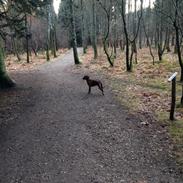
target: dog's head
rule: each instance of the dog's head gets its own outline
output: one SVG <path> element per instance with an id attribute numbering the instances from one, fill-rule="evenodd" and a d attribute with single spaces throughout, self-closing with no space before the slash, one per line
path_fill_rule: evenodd
<path id="1" fill-rule="evenodd" d="M 83 78 L 83 80 L 88 80 L 89 78 L 89 76 L 85 75 Z"/>

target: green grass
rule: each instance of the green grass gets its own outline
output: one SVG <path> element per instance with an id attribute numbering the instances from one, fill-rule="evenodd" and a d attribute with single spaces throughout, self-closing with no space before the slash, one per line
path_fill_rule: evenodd
<path id="1" fill-rule="evenodd" d="M 179 120 L 177 121 L 172 122 L 172 124 L 170 128 L 170 131 L 172 135 L 173 135 L 175 140 L 182 143 L 183 146 L 183 120 Z"/>
<path id="2" fill-rule="evenodd" d="M 178 162 L 181 166 L 183 169 L 183 120 L 178 120 L 180 121 L 176 121 L 172 122 L 173 123 L 169 126 L 169 130 L 174 142 L 175 146 L 175 152 Z"/>
<path id="3" fill-rule="evenodd" d="M 164 90 L 168 90 L 168 85 L 165 83 L 159 80 L 156 80 L 143 84 L 144 87 L 152 88 L 153 89 Z"/>
<path id="4" fill-rule="evenodd" d="M 161 123 L 166 122 L 164 123 L 169 123 L 167 122 L 169 118 L 169 112 L 162 112 L 156 111 L 155 113 L 157 117 L 160 122 Z"/>

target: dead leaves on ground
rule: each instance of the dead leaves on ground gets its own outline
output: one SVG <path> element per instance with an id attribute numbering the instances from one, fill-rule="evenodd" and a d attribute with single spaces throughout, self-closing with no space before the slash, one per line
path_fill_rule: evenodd
<path id="1" fill-rule="evenodd" d="M 125 71 L 125 57 L 124 53 L 118 54 L 117 58 L 114 63 L 114 67 L 110 67 L 104 54 L 100 52 L 101 53 L 96 61 L 93 58 L 93 52 L 91 48 L 89 48 L 87 54 L 82 56 L 82 68 L 88 69 L 92 72 L 98 71 L 102 71 L 106 76 L 111 78 L 114 81 L 110 83 L 115 87 L 115 93 L 118 93 L 118 97 L 123 97 L 122 102 L 131 105 L 132 110 L 138 111 L 148 111 L 155 115 L 158 113 L 164 113 L 168 114 L 170 109 L 170 105 L 171 97 L 170 99 L 171 91 L 171 85 L 167 82 L 167 78 L 171 75 L 172 72 L 179 71 L 179 67 L 176 55 L 172 53 L 166 53 L 163 58 L 164 60 L 160 62 L 156 61 L 155 65 L 152 64 L 152 59 L 147 48 L 138 51 L 138 64 L 134 64 L 133 72 L 129 73 Z M 183 118 L 183 113 L 178 110 L 176 112 L 176 117 L 179 119 Z M 133 101 L 138 104 L 132 104 Z M 157 56 L 155 60 L 158 60 Z M 121 53 L 120 49 L 118 52 Z"/>
<path id="2" fill-rule="evenodd" d="M 38 66 L 42 64 L 46 63 L 46 53 L 44 52 L 38 52 L 38 54 L 36 57 L 33 52 L 32 54 L 31 52 L 30 59 L 30 63 L 27 63 L 26 60 L 26 54 L 20 54 L 20 56 L 21 60 L 19 62 L 16 56 L 11 54 L 9 56 L 8 54 L 5 61 L 6 67 L 8 72 L 27 71 L 35 69 Z M 64 54 L 67 50 L 68 49 L 59 49 L 57 52 L 57 56 L 60 56 Z M 51 56 L 51 59 L 53 59 L 53 56 Z"/>

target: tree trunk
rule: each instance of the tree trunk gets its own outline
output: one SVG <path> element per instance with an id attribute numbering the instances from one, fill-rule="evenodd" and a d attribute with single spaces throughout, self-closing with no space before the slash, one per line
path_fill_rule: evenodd
<path id="1" fill-rule="evenodd" d="M 114 65 L 113 50 L 113 48 L 110 54 L 109 52 L 109 48 L 110 44 L 109 40 L 110 28 L 111 13 L 111 9 L 109 9 L 107 10 L 103 4 L 99 1 L 100 5 L 103 9 L 105 12 L 107 20 L 107 29 L 105 35 L 103 39 L 103 43 L 104 51 L 107 57 L 107 59 L 111 67 L 115 66 Z M 110 6 L 108 7 L 112 7 L 111 1 L 110 2 Z"/>
<path id="2" fill-rule="evenodd" d="M 48 3 L 47 8 L 47 33 L 46 48 L 46 57 L 47 61 L 50 61 L 50 52 L 49 54 L 50 48 L 50 6 Z"/>
<path id="3" fill-rule="evenodd" d="M 150 54 L 153 60 L 153 66 L 155 63 L 155 59 L 153 54 L 151 45 L 153 42 L 150 43 L 148 35 L 146 29 L 143 17 L 142 19 L 142 23 L 144 30 L 145 36 L 147 40 L 149 47 Z"/>
<path id="4" fill-rule="evenodd" d="M 80 64 L 79 58 L 77 50 L 77 42 L 76 35 L 75 24 L 74 15 L 73 2 L 74 1 L 70 0 L 70 4 L 69 2 L 70 7 L 70 11 L 71 13 L 70 17 L 71 27 L 72 41 L 72 45 L 74 57 L 74 60 L 75 64 Z"/>
<path id="5" fill-rule="evenodd" d="M 171 52 L 170 45 L 170 31 L 168 27 L 167 37 L 166 48 L 167 52 Z"/>
<path id="6" fill-rule="evenodd" d="M 162 51 L 160 45 L 158 45 L 158 53 L 159 61 L 162 61 L 162 54 L 163 56 Z"/>
<path id="7" fill-rule="evenodd" d="M 123 26 L 125 38 L 126 48 L 126 68 L 129 73 L 132 69 L 132 65 L 130 64 L 130 60 L 129 56 L 130 58 L 129 52 L 130 54 L 129 49 L 129 43 L 128 34 L 126 21 L 125 17 L 126 19 L 125 14 L 125 6 L 126 8 L 125 3 L 126 2 L 122 1 L 122 11 L 121 15 L 122 15 Z"/>
<path id="8" fill-rule="evenodd" d="M 171 44 L 171 46 L 175 46 L 175 37 L 176 36 L 172 35 Z"/>
<path id="9" fill-rule="evenodd" d="M 28 29 L 27 20 L 27 16 L 25 13 L 25 30 L 26 36 L 25 34 L 26 38 L 26 49 L 27 59 L 27 63 L 30 63 L 29 56 L 29 36 Z"/>
<path id="10" fill-rule="evenodd" d="M 133 36 L 135 37 L 137 29 L 137 0 L 135 0 L 135 10 L 133 14 Z M 137 58 L 137 52 L 136 41 L 135 39 L 132 45 L 133 51 L 134 54 L 135 52 L 135 63 L 137 64 L 138 63 Z M 142 25 L 139 25 L 139 29 L 141 26 Z"/>
<path id="11" fill-rule="evenodd" d="M 176 44 L 178 59 L 181 70 L 181 76 L 180 81 L 183 82 L 183 65 L 181 51 L 180 45 L 180 41 L 179 28 L 177 24 L 177 20 L 175 20 L 174 25 L 176 36 Z M 175 17 L 179 16 L 178 15 L 178 11 L 176 8 Z"/>
<path id="12" fill-rule="evenodd" d="M 56 51 L 58 51 L 58 47 L 57 34 L 56 26 L 54 26 L 54 33 L 55 41 L 55 45 Z"/>
<path id="13" fill-rule="evenodd" d="M 96 7 L 95 0 L 93 0 L 92 3 L 92 12 L 93 18 L 92 33 L 92 44 L 94 52 L 94 59 L 97 59 L 98 56 L 97 45 L 96 30 Z"/>
<path id="14" fill-rule="evenodd" d="M 117 43 L 118 42 L 114 41 L 114 58 L 116 58 L 117 54 Z"/>
<path id="15" fill-rule="evenodd" d="M 29 39 L 27 35 L 26 36 L 26 49 L 27 59 L 27 63 L 30 63 L 29 56 Z"/>
<path id="16" fill-rule="evenodd" d="M 142 49 L 142 29 L 140 25 L 140 29 L 139 32 L 140 30 L 139 37 L 139 48 Z"/>
<path id="17" fill-rule="evenodd" d="M 126 38 L 126 67 L 128 72 L 131 72 L 132 70 L 132 65 L 130 64 L 129 53 L 129 44 L 128 35 Z"/>
<path id="18" fill-rule="evenodd" d="M 50 38 L 51 44 L 51 50 L 52 54 L 54 57 L 55 59 L 57 57 L 56 52 L 56 44 L 55 35 L 54 28 L 52 28 L 50 34 L 51 34 Z"/>
<path id="19" fill-rule="evenodd" d="M 1 89 L 13 87 L 15 86 L 15 82 L 12 80 L 11 80 L 6 71 L 4 59 L 4 56 L 2 46 L 0 42 L 0 87 Z"/>
<path id="20" fill-rule="evenodd" d="M 183 84 L 182 86 L 182 93 L 181 102 L 181 106 L 183 106 Z"/>
<path id="21" fill-rule="evenodd" d="M 103 42 L 104 47 L 104 51 L 107 57 L 107 59 L 111 67 L 115 66 L 114 65 L 111 57 L 108 52 L 108 46 L 106 38 Z"/>
<path id="22" fill-rule="evenodd" d="M 83 50 L 83 54 L 86 54 L 87 50 L 87 42 L 86 39 L 87 41 L 86 34 L 86 29 L 85 20 L 84 11 L 84 7 L 83 0 L 81 0 L 81 4 L 82 18 L 82 42 Z"/>
<path id="23" fill-rule="evenodd" d="M 17 45 L 14 37 L 12 37 L 13 50 L 14 54 L 14 56 L 15 54 L 19 62 L 21 59 L 18 52 L 17 47 Z"/>

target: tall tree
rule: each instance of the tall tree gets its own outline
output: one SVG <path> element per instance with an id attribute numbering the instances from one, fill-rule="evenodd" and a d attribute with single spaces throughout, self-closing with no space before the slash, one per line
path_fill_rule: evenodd
<path id="1" fill-rule="evenodd" d="M 79 58 L 77 50 L 77 40 L 76 35 L 75 20 L 74 8 L 74 4 L 73 0 L 69 0 L 69 4 L 70 16 L 71 32 L 72 36 L 72 45 L 74 57 L 74 60 L 75 64 L 80 64 Z"/>
<path id="2" fill-rule="evenodd" d="M 183 9 L 182 11 L 183 5 L 183 1 L 177 0 L 167 0 L 166 2 L 168 6 L 161 6 L 158 4 L 160 1 L 161 0 L 156 0 L 156 2 L 155 7 L 159 15 L 166 17 L 163 19 L 170 24 L 168 25 L 173 27 L 175 34 L 176 39 L 175 40 L 176 44 L 176 48 L 177 52 L 178 60 L 180 66 L 181 72 L 181 77 L 180 79 L 183 83 L 183 63 L 181 49 L 181 38 L 183 34 L 183 20 L 182 22 L 183 16 Z M 170 7 L 172 8 L 166 8 L 169 7 L 170 5 L 174 5 Z"/>
<path id="3" fill-rule="evenodd" d="M 15 32 L 22 33 L 25 27 L 21 25 L 24 20 L 24 14 L 25 12 L 30 13 L 37 9 L 39 7 L 44 6 L 47 2 L 44 0 L 45 1 L 39 0 L 31 0 L 23 1 L 15 0 L 13 1 L 9 0 L 5 1 L 1 0 L 0 3 L 0 50 L 0 88 L 4 88 L 8 87 L 15 86 L 15 83 L 11 80 L 6 71 L 4 60 L 3 45 L 3 41 L 2 41 L 8 33 L 7 29 L 14 29 Z"/>
<path id="4" fill-rule="evenodd" d="M 97 47 L 97 43 L 96 28 L 96 4 L 95 0 L 92 0 L 92 45 L 94 52 L 94 59 L 97 59 L 98 55 Z"/>
<path id="5" fill-rule="evenodd" d="M 77 48 L 77 43 L 76 26 L 76 17 L 77 19 L 75 12 L 77 8 L 75 1 L 71 0 L 62 0 L 60 5 L 59 14 L 59 20 L 62 22 L 69 32 L 70 34 L 70 40 L 69 40 L 73 50 L 74 60 L 75 64 L 80 64 Z"/>
<path id="6" fill-rule="evenodd" d="M 126 67 L 127 71 L 132 71 L 132 66 L 133 62 L 132 61 L 134 52 L 135 48 L 134 50 L 136 44 L 135 43 L 138 36 L 140 25 L 142 17 L 143 5 L 143 0 L 140 0 L 140 4 L 141 3 L 139 12 L 136 31 L 134 31 L 134 34 L 132 38 L 130 35 L 130 31 L 128 30 L 129 24 L 128 26 L 128 21 L 130 17 L 130 12 L 126 13 L 126 0 L 118 0 L 117 2 L 117 6 L 121 15 L 122 19 L 123 27 L 125 37 L 126 49 Z M 130 52 L 130 44 L 132 49 L 131 50 L 131 55 Z M 130 4 L 129 6 L 128 5 L 130 11 Z M 126 18 L 127 15 L 127 19 Z"/>
<path id="7" fill-rule="evenodd" d="M 108 3 L 104 0 L 103 4 L 102 1 L 98 0 L 99 3 L 104 12 L 106 21 L 106 27 L 104 31 L 103 43 L 104 51 L 107 57 L 107 59 L 111 67 L 113 67 L 114 63 L 114 60 L 113 49 L 110 53 L 109 46 L 109 39 L 111 26 L 112 10 L 113 4 L 112 0 L 108 1 Z"/>

